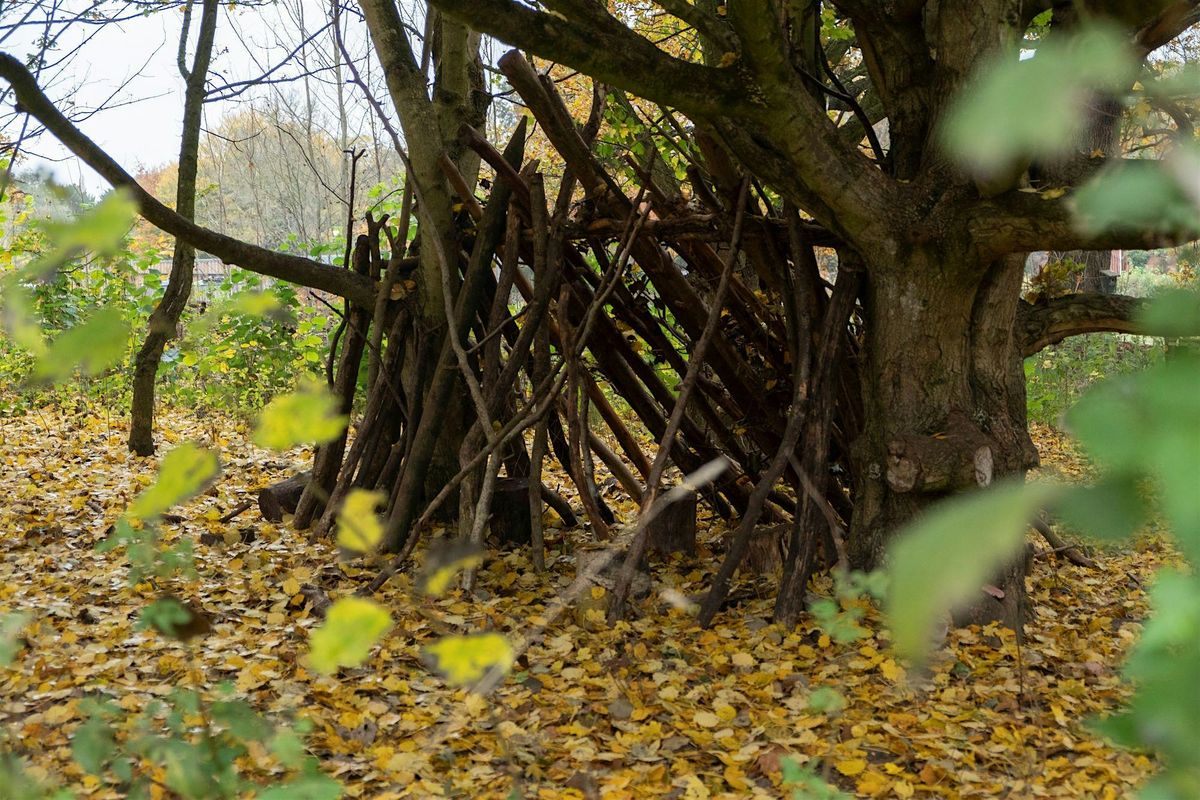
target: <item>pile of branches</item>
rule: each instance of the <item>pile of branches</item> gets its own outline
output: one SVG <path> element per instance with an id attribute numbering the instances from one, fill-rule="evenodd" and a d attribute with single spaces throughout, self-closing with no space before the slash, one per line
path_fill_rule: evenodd
<path id="1" fill-rule="evenodd" d="M 791 207 L 780 210 L 715 147 L 705 148 L 707 179 L 692 173 L 690 204 L 652 163 L 629 162 L 638 179 L 632 198 L 592 152 L 606 97 L 597 86 L 588 124 L 576 126 L 554 84 L 514 51 L 499 62 L 502 70 L 567 167 L 551 204 L 536 162 L 522 163 L 527 128 L 523 121 L 502 154 L 475 130 L 464 127 L 462 137 L 496 173 L 487 202 L 481 205 L 448 158 L 442 168 L 474 223 L 460 252 L 438 252 L 450 335 L 414 334 L 405 276 L 415 268 L 414 244 L 392 235 L 386 221 L 368 217 L 368 233 L 357 240 L 349 263 L 381 286 L 374 309 L 348 302 L 345 331 L 331 383 L 349 412 L 362 358 L 369 358 L 367 398 L 356 438 L 348 449 L 345 437 L 321 448 L 296 514 L 296 525 L 327 530 L 343 498 L 354 487 L 381 491 L 387 495 L 387 547 L 397 555 L 372 589 L 402 567 L 432 520 L 457 498 L 460 534 L 482 542 L 498 486 L 529 498 L 528 540 L 536 567 L 543 567 L 542 503 L 556 498 L 541 482 L 542 464 L 550 448 L 573 480 L 594 537 L 608 540 L 614 518 L 597 489 L 595 461 L 600 460 L 643 511 L 611 596 L 610 618 L 623 614 L 631 578 L 649 548 L 670 549 L 679 543 L 656 542 L 649 521 L 668 462 L 689 474 L 715 463 L 716 479 L 697 490 L 718 514 L 740 520 L 701 615 L 706 624 L 721 607 L 760 522 L 774 522 L 784 560 L 776 616 L 793 618 L 801 611 L 807 578 L 822 563 L 844 561 L 843 533 L 850 515 L 848 448 L 859 432 L 856 303 L 859 273 L 849 254 L 842 254 L 832 285 L 818 267 L 818 250 L 838 243 Z M 433 493 L 424 479 L 453 393 L 465 391 L 475 418 L 459 449 L 459 472 Z M 602 383 L 623 400 L 660 445 L 652 459 L 609 401 Z M 588 423 L 594 409 L 620 448 L 616 453 Z M 405 230 L 417 192 L 406 197 L 399 230 Z"/>

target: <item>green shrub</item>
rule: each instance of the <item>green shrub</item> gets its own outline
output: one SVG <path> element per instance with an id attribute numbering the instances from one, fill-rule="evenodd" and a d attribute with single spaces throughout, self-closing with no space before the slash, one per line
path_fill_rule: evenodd
<path id="1" fill-rule="evenodd" d="M 1163 359 L 1164 347 L 1162 339 L 1109 333 L 1100 333 L 1068 339 L 1025 360 L 1028 414 L 1032 421 L 1059 428 L 1063 416 L 1096 381 L 1141 371 Z"/>

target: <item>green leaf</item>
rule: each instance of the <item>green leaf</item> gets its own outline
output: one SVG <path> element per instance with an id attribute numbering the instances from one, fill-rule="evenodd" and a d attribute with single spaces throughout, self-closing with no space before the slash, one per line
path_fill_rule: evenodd
<path id="1" fill-rule="evenodd" d="M 429 596 L 440 596 L 446 592 L 454 578 L 463 570 L 477 566 L 482 563 L 485 553 L 482 547 L 465 538 L 438 540 L 431 544 L 427 551 L 421 576 L 418 582 L 419 592 Z"/>
<path id="2" fill-rule="evenodd" d="M 814 690 L 808 698 L 808 708 L 814 712 L 824 714 L 837 713 L 847 708 L 847 701 L 844 695 L 830 687 L 826 686 Z"/>
<path id="3" fill-rule="evenodd" d="M 33 374 L 33 380 L 54 383 L 70 377 L 77 367 L 86 376 L 99 374 L 121 360 L 125 353 L 129 338 L 129 326 L 118 309 L 106 308 L 96 312 L 84 322 L 59 335 L 50 345 L 39 359 Z"/>
<path id="4" fill-rule="evenodd" d="M 197 800 L 217 796 L 214 778 L 220 765 L 213 762 L 206 743 L 194 745 L 180 740 L 169 739 L 162 741 L 157 756 L 165 770 L 165 783 L 172 790 L 185 798 Z"/>
<path id="5" fill-rule="evenodd" d="M 1073 198 L 1077 217 L 1081 226 L 1090 233 L 1111 230 L 1176 232 L 1185 231 L 1200 233 L 1200 210 L 1192 203 L 1174 175 L 1160 162 L 1148 159 L 1106 167 L 1077 191 Z"/>
<path id="6" fill-rule="evenodd" d="M 0 306 L 0 323 L 14 343 L 39 358 L 45 354 L 46 346 L 41 326 L 34 312 L 32 300 L 28 290 L 11 274 L 6 280 L 0 281 L 0 293 L 5 301 Z"/>
<path id="7" fill-rule="evenodd" d="M 144 520 L 157 516 L 172 506 L 198 493 L 205 488 L 218 471 L 219 464 L 216 454 L 191 443 L 184 443 L 166 454 L 162 461 L 156 482 L 138 496 L 128 510 L 128 516 Z"/>
<path id="8" fill-rule="evenodd" d="M 1030 23 L 1030 27 L 1036 30 L 1042 30 L 1048 28 L 1053 17 L 1053 9 L 1047 9 L 1047 10 L 1038 14 Z"/>
<path id="9" fill-rule="evenodd" d="M 1159 486 L 1159 505 L 1185 552 L 1193 561 L 1200 561 L 1200 493 L 1197 489 L 1197 477 L 1200 473 L 1200 361 L 1194 358 L 1182 357 L 1161 364 L 1137 376 L 1107 382 L 1086 395 L 1068 416 L 1068 423 L 1094 460 L 1112 472 L 1151 476 Z"/>
<path id="10" fill-rule="evenodd" d="M 196 320 L 195 329 L 200 332 L 206 331 L 222 323 L 224 317 L 228 315 L 237 315 L 245 317 L 258 318 L 264 317 L 279 320 L 286 320 L 289 316 L 277 294 L 264 291 L 244 291 L 226 301 L 216 304 Z"/>
<path id="11" fill-rule="evenodd" d="M 1135 380 L 1123 378 L 1104 382 L 1087 393 L 1067 414 L 1067 427 L 1081 442 L 1091 457 L 1104 469 L 1120 473 L 1137 473 L 1142 471 L 1144 463 L 1143 441 L 1146 433 L 1140 408 L 1142 394 Z"/>
<path id="12" fill-rule="evenodd" d="M 227 700 L 213 703 L 212 708 L 213 720 L 228 729 L 233 736 L 242 742 L 259 741 L 267 741 L 274 733 L 274 727 L 243 700 Z"/>
<path id="13" fill-rule="evenodd" d="M 301 444 L 329 442 L 339 436 L 346 426 L 347 417 L 337 413 L 337 402 L 325 391 L 315 388 L 309 388 L 275 398 L 267 406 L 261 415 L 254 436 L 255 443 L 269 449 L 286 450 Z"/>
<path id="14" fill-rule="evenodd" d="M 1016 555 L 1024 541 L 1026 529 L 1037 511 L 1062 490 L 1051 484 L 1018 484 L 1001 485 L 941 504 L 915 521 L 899 534 L 891 548 L 889 561 L 891 576 L 888 612 L 894 642 L 900 654 L 918 661 L 923 659 L 929 644 L 929 636 L 939 616 L 980 597 L 981 588 L 997 568 Z"/>
<path id="15" fill-rule="evenodd" d="M 1145 330 L 1152 331 L 1157 335 L 1168 337 L 1188 337 L 1200 335 L 1200 291 L 1190 289 L 1168 289 L 1155 294 L 1153 302 L 1148 304 L 1140 315 L 1140 323 Z"/>
<path id="16" fill-rule="evenodd" d="M 93 717 L 79 727 L 72 739 L 72 754 L 75 761 L 89 774 L 100 775 L 108 762 L 116 754 L 116 744 L 110 725 L 101 719 Z"/>
<path id="17" fill-rule="evenodd" d="M 391 616 L 381 606 L 365 598 L 350 597 L 339 599 L 329 608 L 324 623 L 311 634 L 309 662 L 314 669 L 323 674 L 330 674 L 343 666 L 356 666 L 366 660 L 372 647 L 392 626 Z"/>
<path id="18" fill-rule="evenodd" d="M 462 636 L 447 636 L 424 648 L 423 655 L 427 663 L 451 685 L 462 687 L 478 682 L 490 670 L 495 667 L 506 673 L 515 659 L 511 645 L 506 637 L 498 633 L 481 633 Z"/>
<path id="19" fill-rule="evenodd" d="M 1134 477 L 1126 475 L 1115 475 L 1102 480 L 1094 485 L 1067 488 L 1055 509 L 1058 515 L 1074 530 L 1099 539 L 1108 540 L 1120 540 L 1131 536 L 1148 518 L 1148 509 Z"/>
<path id="20" fill-rule="evenodd" d="M 1051 37 L 1039 45 L 1032 57 L 1021 58 L 1015 48 L 1005 49 L 999 59 L 993 59 L 980 75 L 958 95 L 951 108 L 943 132 L 945 142 L 951 151 L 983 175 L 1002 174 L 1013 164 L 1035 157 L 1050 157 L 1070 148 L 1086 123 L 1094 91 L 1123 90 L 1137 74 L 1138 64 L 1124 36 L 1114 29 L 1092 27 L 1073 37 Z"/>
<path id="21" fill-rule="evenodd" d="M 786 757 L 780 760 L 781 777 L 784 788 L 791 791 L 783 796 L 794 800 L 849 800 L 849 796 L 841 792 L 835 787 L 826 782 L 814 769 L 812 764 L 801 765 L 791 757 Z"/>
<path id="22" fill-rule="evenodd" d="M 269 292 L 255 291 L 239 293 L 222 309 L 225 313 L 234 313 L 257 317 L 272 315 L 281 309 L 281 302 L 277 296 Z"/>
<path id="23" fill-rule="evenodd" d="M 334 778 L 318 773 L 311 773 L 303 775 L 279 785 L 260 792 L 257 796 L 259 800 L 335 800 L 342 795 L 342 787 Z"/>
<path id="24" fill-rule="evenodd" d="M 1153 610 L 1124 671 L 1126 677 L 1137 684 L 1138 690 L 1122 714 L 1100 722 L 1096 727 L 1122 745 L 1152 749 L 1158 752 L 1169 767 L 1163 778 L 1180 791 L 1172 797 L 1194 797 L 1200 786 L 1200 729 L 1196 724 L 1200 700 L 1200 639 L 1195 633 L 1200 627 L 1200 579 L 1169 570 L 1160 573 L 1150 591 Z"/>
<path id="25" fill-rule="evenodd" d="M 297 768 L 304 764 L 308 756 L 303 740 L 295 731 L 284 729 L 277 731 L 268 744 L 270 751 L 280 763 L 291 769 Z"/>
<path id="26" fill-rule="evenodd" d="M 144 608 L 139 615 L 138 628 L 151 628 L 169 637 L 174 637 L 177 629 L 188 624 L 192 618 L 191 612 L 175 599 L 166 598 L 157 600 Z"/>
<path id="27" fill-rule="evenodd" d="M 62 243 L 80 247 L 93 252 L 102 253 L 110 252 L 120 247 L 137 214 L 137 204 L 131 191 L 123 187 L 112 190 L 93 208 L 68 224 L 65 230 L 57 232 Z"/>
<path id="28" fill-rule="evenodd" d="M 1196 632 L 1200 630 L 1200 582 L 1194 577 L 1170 570 L 1164 570 L 1158 574 L 1150 591 L 1151 602 L 1157 612 L 1146 626 L 1136 648 L 1141 652 L 1129 662 L 1132 677 L 1140 679 L 1148 677 L 1157 666 L 1158 657 L 1165 655 L 1181 647 L 1197 647 Z"/>
<path id="29" fill-rule="evenodd" d="M 21 630 L 27 625 L 32 617 L 27 613 L 19 612 L 8 613 L 0 616 L 0 667 L 9 665 L 23 646 L 20 636 Z"/>
<path id="30" fill-rule="evenodd" d="M 46 223 L 47 236 L 53 244 L 53 250 L 30 264 L 22 273 L 29 278 L 40 277 L 81 251 L 104 255 L 114 252 L 120 247 L 133 222 L 137 212 L 137 206 L 131 192 L 123 187 L 112 191 L 96 206 L 73 220 L 65 223 Z"/>
<path id="31" fill-rule="evenodd" d="M 381 541 L 384 531 L 375 511 L 386 499 L 383 493 L 354 488 L 347 495 L 337 516 L 337 544 L 345 549 L 360 553 L 370 551 Z"/>
<path id="32" fill-rule="evenodd" d="M 73 796 L 62 790 L 56 791 L 42 782 L 27 770 L 21 759 L 10 753 L 0 752 L 0 797 L 9 798 L 21 798 L 21 800 L 57 800 L 62 797 L 68 800 Z"/>

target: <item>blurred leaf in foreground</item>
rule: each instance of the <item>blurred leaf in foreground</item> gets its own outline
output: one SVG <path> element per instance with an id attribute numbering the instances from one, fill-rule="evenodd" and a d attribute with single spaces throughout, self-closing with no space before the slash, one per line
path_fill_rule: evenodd
<path id="1" fill-rule="evenodd" d="M 255 443 L 269 449 L 286 450 L 301 444 L 319 444 L 327 442 L 339 436 L 347 424 L 347 417 L 337 413 L 335 400 L 327 391 L 312 387 L 274 398 L 262 412 L 254 436 Z"/>
<path id="2" fill-rule="evenodd" d="M 185 443 L 172 450 L 163 458 L 156 482 L 138 496 L 130 507 L 128 513 L 132 518 L 145 519 L 158 516 L 172 506 L 200 492 L 217 473 L 219 466 L 217 454 L 191 443 Z"/>
<path id="3" fill-rule="evenodd" d="M 329 674 L 344 666 L 356 666 L 366 660 L 371 649 L 377 641 L 392 625 L 391 617 L 382 607 L 372 601 L 362 598 L 348 597 L 337 600 L 329 609 L 324 623 L 311 634 L 310 641 L 309 663 L 318 673 Z"/>
<path id="4" fill-rule="evenodd" d="M 462 687 L 479 681 L 492 667 L 507 671 L 513 662 L 514 656 L 511 645 L 506 637 L 498 633 L 481 633 L 462 636 L 448 636 L 424 648 L 424 655 L 429 665 L 452 685 Z"/>
<path id="5" fill-rule="evenodd" d="M 1125 36 L 1108 28 L 1092 27 L 1072 37 L 1051 37 L 1039 44 L 1035 53 L 1025 51 L 1020 58 L 1013 50 L 1005 50 L 1002 60 L 995 60 L 956 98 L 942 133 L 949 149 L 979 174 L 987 176 L 1006 172 L 1012 163 L 1053 156 L 1070 149 L 1087 121 L 1089 106 L 1096 92 L 1123 90 L 1137 74 L 1138 65 Z"/>
<path id="6" fill-rule="evenodd" d="M 352 551 L 361 553 L 371 551 L 383 537 L 383 527 L 375 511 L 386 499 L 383 493 L 354 488 L 347 495 L 337 516 L 337 528 L 336 541 L 339 546 Z"/>
<path id="7" fill-rule="evenodd" d="M 85 321 L 61 334 L 51 343 L 44 354 L 39 358 L 33 374 L 34 380 L 55 383 L 70 377 L 77 367 L 85 377 L 97 375 L 120 361 L 125 353 L 129 338 L 129 326 L 119 310 L 108 308 L 97 311 Z"/>
<path id="8" fill-rule="evenodd" d="M 920 661 L 924 658 L 935 623 L 940 616 L 977 598 L 982 586 L 998 567 L 1017 555 L 1024 541 L 1026 529 L 1036 512 L 1062 490 L 1056 485 L 1015 483 L 1002 485 L 948 501 L 919 518 L 898 534 L 890 550 L 890 568 L 891 578 L 888 609 L 890 624 L 897 650 L 904 656 Z"/>

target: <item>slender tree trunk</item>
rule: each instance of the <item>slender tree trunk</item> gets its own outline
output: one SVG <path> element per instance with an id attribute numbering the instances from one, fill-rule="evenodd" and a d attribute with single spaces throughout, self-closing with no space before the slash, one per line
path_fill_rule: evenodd
<path id="1" fill-rule="evenodd" d="M 135 359 L 129 446 L 134 453 L 145 456 L 154 453 L 153 427 L 156 376 L 166 342 L 173 337 L 191 292 L 195 254 L 194 248 L 177 238 L 174 248 L 171 272 L 163 297 L 150 316 L 146 338 Z M 176 207 L 179 214 L 189 220 L 194 220 L 199 141 L 206 82 L 213 46 L 219 6 L 217 0 L 204 0 L 195 56 L 190 71 L 186 65 L 186 51 L 192 3 L 187 4 L 180 41 L 178 65 L 186 83 L 183 128 L 180 145 L 179 168 Z"/>
<path id="2" fill-rule="evenodd" d="M 412 180 L 420 200 L 417 205 L 421 241 L 418 270 L 413 274 L 419 296 L 413 329 L 408 335 L 411 351 L 403 381 L 407 397 L 426 397 L 423 409 L 437 426 L 426 431 L 405 461 L 402 497 L 398 502 L 401 507 L 435 495 L 459 469 L 458 455 L 470 421 L 464 391 L 452 365 L 449 386 L 416 371 L 418 348 L 429 348 L 432 354 L 447 353 L 444 343 L 447 333 L 436 239 L 447 259 L 454 290 L 460 288 L 460 255 L 464 242 L 455 220 L 455 197 L 443 168 L 442 157 L 447 155 L 466 183 L 465 192 L 472 193 L 478 171 L 479 157 L 458 141 L 462 125 L 481 126 L 490 97 L 484 90 L 482 69 L 478 57 L 479 36 L 461 24 L 438 16 L 429 27 L 436 37 L 426 49 L 432 58 L 435 71 L 432 96 L 428 89 L 424 53 L 418 65 L 395 4 L 387 0 L 359 0 L 377 55 L 386 75 L 389 92 L 405 135 L 409 163 L 408 180 Z M 404 531 L 414 509 L 402 508 L 391 516 L 392 531 Z M 477 312 L 474 306 L 464 309 L 468 324 Z"/>

